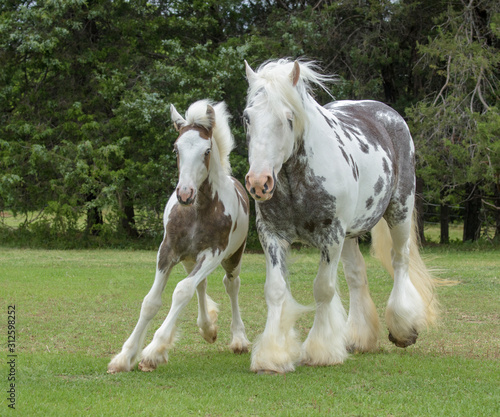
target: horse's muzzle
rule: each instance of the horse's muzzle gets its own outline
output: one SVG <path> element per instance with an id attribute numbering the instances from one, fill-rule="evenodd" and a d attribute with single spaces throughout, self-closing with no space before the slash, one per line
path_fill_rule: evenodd
<path id="1" fill-rule="evenodd" d="M 196 198 L 196 191 L 192 188 L 187 187 L 183 186 L 185 187 L 177 187 L 176 192 L 177 198 L 179 203 L 182 205 L 188 206 L 193 204 Z"/>
<path id="2" fill-rule="evenodd" d="M 255 200 L 260 201 L 266 201 L 272 198 L 275 188 L 276 184 L 276 180 L 274 172 L 270 173 L 265 173 L 257 175 L 251 171 L 245 176 L 245 182 L 246 188 L 250 194 Z"/>

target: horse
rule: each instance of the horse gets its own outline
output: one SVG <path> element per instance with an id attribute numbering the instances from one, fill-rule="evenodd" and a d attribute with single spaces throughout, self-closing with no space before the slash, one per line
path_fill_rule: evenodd
<path id="1" fill-rule="evenodd" d="M 228 122 L 229 115 L 224 101 L 214 105 L 206 99 L 191 104 L 183 119 L 172 104 L 170 109 L 172 121 L 179 135 L 174 144 L 179 174 L 177 187 L 170 197 L 164 211 L 164 236 L 158 250 L 154 283 L 142 303 L 139 319 L 132 333 L 123 346 L 121 352 L 112 359 L 108 366 L 108 373 L 113 373 L 132 370 L 139 357 L 140 349 L 144 342 L 148 325 L 161 307 L 161 296 L 173 267 L 180 262 L 188 275 L 177 284 L 173 293 L 171 307 L 164 322 L 155 333 L 152 342 L 142 351 L 139 369 L 143 371 L 154 371 L 159 364 L 168 362 L 168 350 L 172 347 L 176 337 L 176 321 L 196 290 L 198 299 L 198 315 L 197 324 L 201 334 L 207 342 L 214 343 L 217 337 L 217 305 L 206 293 L 207 277 L 220 263 L 225 271 L 223 282 L 231 303 L 232 313 L 230 349 L 236 353 L 248 352 L 249 344 L 240 314 L 238 300 L 241 262 L 247 239 L 249 218 L 249 200 L 243 185 L 230 175 L 229 153 L 235 145 Z"/>
<path id="2" fill-rule="evenodd" d="M 358 238 L 371 230 L 373 249 L 394 278 L 394 285 L 387 304 L 386 317 L 390 340 L 398 347 L 407 347 L 416 342 L 418 333 L 435 321 L 438 311 L 434 289 L 436 282 L 420 257 L 413 213 L 415 194 L 415 149 L 408 126 L 397 112 L 385 104 L 374 101 L 334 101 L 322 107 L 312 96 L 313 86 L 326 89 L 326 85 L 333 77 L 322 75 L 315 62 L 281 59 L 264 63 L 256 72 L 245 62 L 248 93 L 243 118 L 247 136 L 249 159 L 249 170 L 245 179 L 247 189 L 256 202 L 256 227 L 266 259 L 265 297 L 268 310 L 265 328 L 252 347 L 251 371 L 267 373 L 283 373 L 294 371 L 296 365 L 326 366 L 342 363 L 350 352 L 368 352 L 378 349 L 380 324 L 376 309 L 369 293 L 365 262 L 358 246 Z M 319 249 L 320 257 L 319 268 L 313 284 L 315 315 L 313 324 L 305 341 L 301 345 L 293 326 L 297 316 L 304 310 L 292 297 L 287 275 L 287 254 L 292 243 L 298 240 Z M 342 262 L 349 290 L 349 313 L 347 317 L 337 290 L 338 261 Z"/>

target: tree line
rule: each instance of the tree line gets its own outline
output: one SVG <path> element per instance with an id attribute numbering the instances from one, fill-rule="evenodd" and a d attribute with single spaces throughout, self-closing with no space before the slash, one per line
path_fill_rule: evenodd
<path id="1" fill-rule="evenodd" d="M 464 240 L 475 240 L 482 236 L 500 238 L 500 118 L 498 105 L 500 56 L 500 4 L 495 0 L 296 0 L 205 0 L 25 0 L 0 0 L 0 212 L 11 212 L 25 220 L 21 228 L 50 236 L 69 234 L 110 236 L 116 233 L 132 237 L 161 235 L 163 207 L 177 180 L 176 161 L 171 151 L 176 134 L 170 123 L 169 104 L 185 111 L 191 102 L 203 98 L 226 101 L 233 116 L 232 126 L 237 146 L 231 157 L 233 175 L 242 181 L 247 169 L 245 136 L 239 119 L 245 105 L 246 87 L 243 60 L 255 67 L 266 60 L 281 57 L 316 59 L 326 74 L 336 74 L 339 80 L 329 88 L 336 99 L 376 99 L 391 105 L 407 119 L 417 148 L 418 210 L 441 222 L 441 241 L 445 244 L 451 214 L 464 222 Z M 332 100 L 324 92 L 316 92 L 319 103 Z"/>

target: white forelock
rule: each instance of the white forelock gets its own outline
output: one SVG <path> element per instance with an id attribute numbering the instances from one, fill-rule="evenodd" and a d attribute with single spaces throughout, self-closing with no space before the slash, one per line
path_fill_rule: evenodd
<path id="1" fill-rule="evenodd" d="M 249 86 L 247 104 L 250 104 L 257 94 L 265 90 L 270 112 L 271 111 L 278 117 L 284 119 L 283 106 L 287 107 L 294 113 L 294 128 L 297 135 L 301 135 L 307 121 L 307 116 L 304 101 L 307 95 L 312 93 L 312 87 L 317 86 L 321 88 L 329 94 L 325 83 L 332 82 L 336 79 L 331 76 L 322 75 L 318 71 L 317 65 L 312 61 L 298 61 L 300 68 L 300 76 L 297 85 L 293 86 L 290 76 L 294 67 L 294 61 L 287 59 L 280 59 L 263 63 L 258 69 L 255 76 Z"/>
<path id="2" fill-rule="evenodd" d="M 234 147 L 234 139 L 229 126 L 230 115 L 224 101 L 215 104 L 209 100 L 198 100 L 190 106 L 186 113 L 186 119 L 187 125 L 195 124 L 204 127 L 207 129 L 213 128 L 213 139 L 216 143 L 219 152 L 221 165 L 225 172 L 229 175 L 231 170 L 229 155 Z M 215 112 L 215 124 L 213 127 L 210 119 L 207 114 L 207 105 L 212 106 Z"/>

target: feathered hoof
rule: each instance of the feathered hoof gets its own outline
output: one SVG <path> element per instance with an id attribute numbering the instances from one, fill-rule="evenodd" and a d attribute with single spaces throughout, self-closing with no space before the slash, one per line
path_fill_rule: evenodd
<path id="1" fill-rule="evenodd" d="M 248 353 L 249 351 L 248 346 L 245 346 L 239 345 L 237 346 L 231 346 L 231 349 L 234 354 L 241 354 Z"/>
<path id="2" fill-rule="evenodd" d="M 412 329 L 412 331 L 408 338 L 404 339 L 397 339 L 393 336 L 391 332 L 389 332 L 388 339 L 396 346 L 401 348 L 405 348 L 412 345 L 416 343 L 418 336 L 418 332 L 414 329 Z"/>
<path id="3" fill-rule="evenodd" d="M 117 355 L 116 357 L 112 359 L 108 365 L 107 370 L 107 374 L 112 374 L 131 371 L 133 367 L 133 362 L 123 355 Z"/>
<path id="4" fill-rule="evenodd" d="M 143 360 L 139 363 L 138 367 L 141 371 L 146 372 L 152 372 L 157 369 L 157 364 L 154 363 L 149 361 Z"/>
<path id="5" fill-rule="evenodd" d="M 353 354 L 364 353 L 365 351 L 365 350 L 359 347 L 355 344 L 351 344 L 351 345 L 346 346 L 346 350 L 349 354 Z"/>
<path id="6" fill-rule="evenodd" d="M 258 370 L 254 372 L 258 375 L 278 375 L 282 374 L 282 373 L 275 371 L 271 370 L 267 370 L 261 369 L 263 370 Z"/>
<path id="7" fill-rule="evenodd" d="M 110 363 L 108 366 L 107 371 L 108 374 L 114 374 L 122 372 L 127 372 L 131 370 L 126 367 L 113 364 Z"/>
<path id="8" fill-rule="evenodd" d="M 201 335 L 204 339 L 206 341 L 211 344 L 212 344 L 217 340 L 218 330 L 217 326 L 213 325 L 207 329 L 205 330 L 201 328 L 199 330 Z"/>

